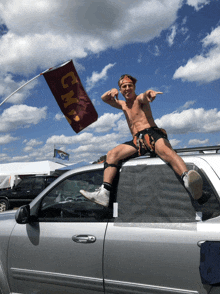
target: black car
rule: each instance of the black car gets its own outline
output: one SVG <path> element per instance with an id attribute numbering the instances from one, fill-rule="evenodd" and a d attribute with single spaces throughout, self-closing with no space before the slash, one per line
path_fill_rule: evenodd
<path id="1" fill-rule="evenodd" d="M 41 192 L 51 183 L 58 177 L 56 176 L 49 176 L 43 175 L 45 176 L 33 176 L 27 177 L 21 180 L 21 181 L 18 185 L 11 189 L 5 190 L 0 191 L 0 212 L 2 212 L 12 208 L 21 206 L 22 205 L 30 203 L 37 195 Z"/>

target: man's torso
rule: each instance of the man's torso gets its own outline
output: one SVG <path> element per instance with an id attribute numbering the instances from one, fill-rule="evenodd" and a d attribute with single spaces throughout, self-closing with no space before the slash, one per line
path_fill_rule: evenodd
<path id="1" fill-rule="evenodd" d="M 154 121 L 149 103 L 145 104 L 141 104 L 137 96 L 135 100 L 133 101 L 124 102 L 126 101 L 120 101 L 121 103 L 122 109 L 124 113 L 130 130 L 133 136 L 137 133 L 144 129 L 156 126 L 155 122 Z"/>

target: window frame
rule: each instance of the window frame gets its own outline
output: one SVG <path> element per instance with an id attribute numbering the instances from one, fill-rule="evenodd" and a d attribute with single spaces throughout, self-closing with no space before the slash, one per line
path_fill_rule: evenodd
<path id="1" fill-rule="evenodd" d="M 111 209 L 103 207 L 90 201 L 85 198 L 85 203 L 92 203 L 90 204 L 95 206 L 97 209 L 96 208 L 97 211 L 93 213 L 95 216 L 89 217 L 76 217 L 72 216 L 68 217 L 42 217 L 42 208 L 43 202 L 48 195 L 54 191 L 66 181 L 69 179 L 73 178 L 73 182 L 74 181 L 74 177 L 79 177 L 84 174 L 98 174 L 102 176 L 101 178 L 103 178 L 103 168 L 98 168 L 100 169 L 85 170 L 77 173 L 71 174 L 67 176 L 55 184 L 41 199 L 39 205 L 37 221 L 42 222 L 105 222 L 110 218 L 111 218 L 112 213 Z M 92 213 L 92 209 L 88 209 L 88 213 L 90 210 Z M 73 199 L 72 204 L 76 203 Z M 97 187 L 99 187 L 99 184 L 97 184 Z M 82 194 L 82 198 L 84 197 Z M 98 207 L 100 207 L 100 209 L 97 208 Z M 98 211 L 101 213 L 97 213 Z M 82 189 L 81 186 L 80 189 Z"/>
<path id="2" fill-rule="evenodd" d="M 220 200 L 217 192 L 210 179 L 210 178 L 203 168 L 198 165 L 194 162 L 192 161 L 188 162 L 187 160 L 186 164 L 189 169 L 194 169 L 198 171 L 204 178 L 211 189 L 212 195 L 210 198 L 215 197 L 214 206 L 210 207 L 203 208 L 207 204 L 201 205 L 197 204 L 197 203 L 189 194 L 189 196 L 192 200 L 192 207 L 194 208 L 195 212 L 195 219 L 189 220 L 190 221 L 185 221 L 180 217 L 179 221 L 174 218 L 173 220 L 171 215 L 170 219 L 167 223 L 181 223 L 181 224 L 185 222 L 188 223 L 196 223 L 199 221 L 204 221 L 214 219 L 214 218 L 219 216 L 220 215 L 220 211 L 217 206 L 219 206 L 220 208 Z M 124 165 L 125 167 L 129 167 L 131 168 L 137 166 L 152 166 L 157 167 L 158 165 L 161 166 L 161 165 L 165 166 L 167 164 L 160 161 L 161 160 L 156 160 L 155 163 L 151 162 L 150 163 L 150 158 L 149 162 L 145 161 L 134 162 L 130 162 Z M 202 219 L 197 218 L 197 213 L 204 210 L 205 213 L 205 209 L 209 210 L 210 215 L 211 216 L 207 217 L 208 213 L 207 212 L 206 216 L 204 212 Z M 155 219 L 152 219 L 152 221 L 142 221 L 144 224 L 144 222 L 149 223 L 160 223 L 160 221 L 156 221 Z M 124 222 L 122 218 L 121 220 L 114 219 L 113 218 L 113 222 Z M 167 222 L 165 221 L 161 221 L 165 224 Z M 135 220 L 133 221 L 127 221 L 130 222 L 136 222 Z M 158 218 L 160 214 L 158 211 Z M 120 206 L 121 203 L 117 204 Z M 120 212 L 120 207 L 119 209 L 119 214 Z"/>

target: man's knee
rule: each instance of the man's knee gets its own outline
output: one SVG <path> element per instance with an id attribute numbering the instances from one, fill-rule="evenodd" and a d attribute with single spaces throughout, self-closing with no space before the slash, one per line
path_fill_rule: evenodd
<path id="1" fill-rule="evenodd" d="M 120 169 L 121 165 L 117 164 L 110 164 L 106 161 L 104 164 L 104 170 L 109 167 L 113 167 L 117 169 L 117 170 Z"/>
<path id="2" fill-rule="evenodd" d="M 118 158 L 117 154 L 119 154 L 113 149 L 109 151 L 108 150 L 107 157 L 107 161 L 111 162 L 114 161 L 112 162 L 117 163 L 119 159 Z"/>

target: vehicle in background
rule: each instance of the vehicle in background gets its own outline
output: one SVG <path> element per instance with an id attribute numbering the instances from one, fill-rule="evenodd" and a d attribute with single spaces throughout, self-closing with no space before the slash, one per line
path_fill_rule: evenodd
<path id="1" fill-rule="evenodd" d="M 42 176 L 33 176 L 25 177 L 15 186 L 11 189 L 5 189 L 0 191 L 0 212 L 2 212 L 15 207 L 19 207 L 22 205 L 28 204 L 29 203 L 42 191 L 51 183 L 58 177 L 56 176 L 40 175 Z"/>

